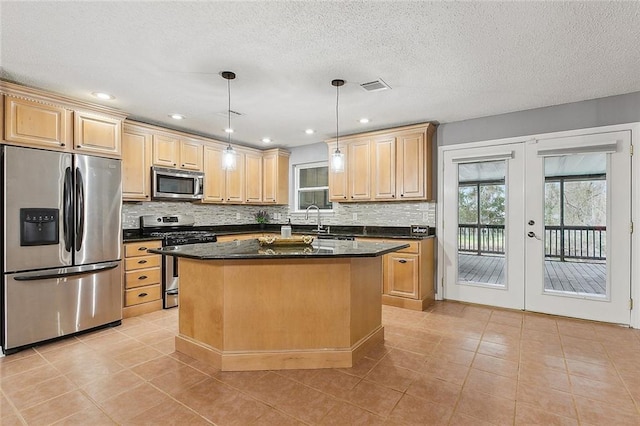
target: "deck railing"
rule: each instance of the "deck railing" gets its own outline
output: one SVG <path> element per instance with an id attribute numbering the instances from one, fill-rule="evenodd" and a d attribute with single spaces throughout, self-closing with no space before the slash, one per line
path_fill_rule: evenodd
<path id="1" fill-rule="evenodd" d="M 545 226 L 545 258 L 558 258 L 562 261 L 570 259 L 606 260 L 606 226 Z M 459 224 L 458 247 L 459 251 L 481 254 L 503 254 L 505 246 L 504 237 L 505 239 L 504 225 L 491 225 Z"/>

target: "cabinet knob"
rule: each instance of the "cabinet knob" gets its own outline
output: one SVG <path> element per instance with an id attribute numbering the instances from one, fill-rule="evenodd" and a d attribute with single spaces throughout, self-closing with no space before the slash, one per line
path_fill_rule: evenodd
<path id="1" fill-rule="evenodd" d="M 146 297 L 148 294 L 144 292 L 142 293 L 141 293 L 137 296 L 140 297 Z"/>
<path id="2" fill-rule="evenodd" d="M 355 197 L 351 196 L 352 199 Z"/>
<path id="3" fill-rule="evenodd" d="M 406 260 L 402 259 L 398 261 L 400 262 L 398 263 L 402 263 L 403 264 L 407 262 Z"/>
<path id="4" fill-rule="evenodd" d="M 76 148 L 82 148 L 82 145 L 77 145 Z"/>
<path id="5" fill-rule="evenodd" d="M 147 247 L 139 247 L 138 249 L 139 251 L 143 251 L 147 250 Z"/>
<path id="6" fill-rule="evenodd" d="M 138 264 L 143 264 L 147 263 L 147 260 L 140 260 L 139 259 Z"/>
<path id="7" fill-rule="evenodd" d="M 182 164 L 181 167 L 185 167 L 185 164 Z"/>
<path id="8" fill-rule="evenodd" d="M 394 198 L 395 198 L 395 194 L 392 194 L 391 197 Z"/>
<path id="9" fill-rule="evenodd" d="M 404 194 L 399 195 L 402 197 L 404 197 Z"/>
<path id="10" fill-rule="evenodd" d="M 173 166 L 176 166 L 176 163 L 173 163 Z"/>
<path id="11" fill-rule="evenodd" d="M 142 276 L 138 277 L 139 280 L 143 280 L 149 278 L 145 275 L 140 275 Z"/>
<path id="12" fill-rule="evenodd" d="M 345 197 L 344 195 L 344 199 L 347 199 L 346 195 Z"/>
<path id="13" fill-rule="evenodd" d="M 64 143 L 60 143 L 61 148 L 62 147 L 65 147 L 67 145 Z"/>
<path id="14" fill-rule="evenodd" d="M 149 195 L 145 195 L 145 198 L 149 198 Z"/>

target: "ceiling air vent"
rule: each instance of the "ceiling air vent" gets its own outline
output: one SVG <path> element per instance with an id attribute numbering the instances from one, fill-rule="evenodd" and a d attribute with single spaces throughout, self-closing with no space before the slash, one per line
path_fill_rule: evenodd
<path id="1" fill-rule="evenodd" d="M 360 88 L 361 87 L 366 91 L 370 92 L 391 89 L 389 85 L 387 85 L 382 79 L 378 79 L 376 80 L 360 84 Z"/>
<path id="2" fill-rule="evenodd" d="M 227 118 L 229 115 L 233 118 L 238 117 L 245 115 L 241 113 L 236 111 L 231 110 L 229 111 L 225 110 L 225 111 L 218 112 L 217 115 Z"/>

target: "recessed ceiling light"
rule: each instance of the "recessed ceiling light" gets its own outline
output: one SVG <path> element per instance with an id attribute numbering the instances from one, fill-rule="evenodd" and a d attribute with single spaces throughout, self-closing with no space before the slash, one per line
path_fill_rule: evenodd
<path id="1" fill-rule="evenodd" d="M 370 120 L 367 118 L 362 118 L 358 121 L 363 124 L 369 123 Z"/>
<path id="2" fill-rule="evenodd" d="M 170 117 L 177 120 L 182 120 L 186 118 L 185 116 L 180 114 L 175 113 L 173 114 L 169 114 Z"/>
<path id="3" fill-rule="evenodd" d="M 306 129 L 305 132 L 306 134 L 310 135 L 315 133 L 316 132 L 312 129 Z"/>
<path id="4" fill-rule="evenodd" d="M 223 130 L 227 133 L 232 133 L 235 131 L 231 128 L 226 128 Z"/>
<path id="5" fill-rule="evenodd" d="M 270 138 L 266 137 L 264 138 L 262 138 L 262 142 L 265 143 L 270 143 L 273 141 Z"/>
<path id="6" fill-rule="evenodd" d="M 101 92 L 92 92 L 92 95 L 97 98 L 104 100 L 112 100 L 116 97 L 107 93 Z"/>

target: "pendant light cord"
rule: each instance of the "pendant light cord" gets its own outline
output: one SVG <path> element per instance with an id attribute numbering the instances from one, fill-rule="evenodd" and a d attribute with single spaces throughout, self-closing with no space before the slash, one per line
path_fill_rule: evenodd
<path id="1" fill-rule="evenodd" d="M 230 104 L 231 106 L 230 89 L 230 79 L 227 79 L 228 87 L 228 126 L 227 130 L 228 136 L 228 144 L 230 148 L 231 127 L 230 124 L 231 115 L 231 111 Z"/>
<path id="2" fill-rule="evenodd" d="M 338 124 L 339 116 L 339 87 L 340 86 L 336 85 L 336 135 L 336 152 L 339 152 L 339 122 Z"/>

